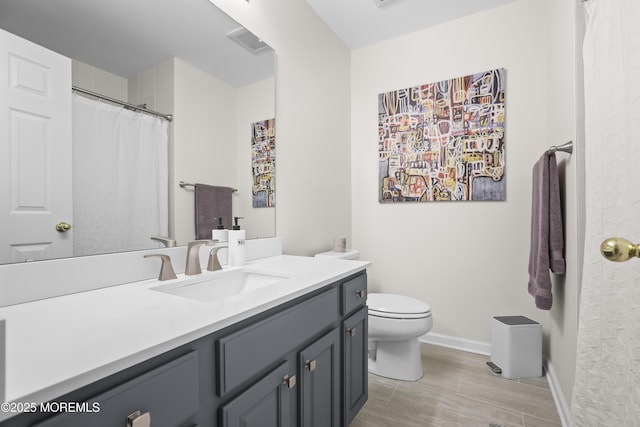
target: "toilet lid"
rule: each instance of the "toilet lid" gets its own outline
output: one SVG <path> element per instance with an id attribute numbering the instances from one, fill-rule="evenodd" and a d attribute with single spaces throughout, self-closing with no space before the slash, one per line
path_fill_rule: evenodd
<path id="1" fill-rule="evenodd" d="M 369 293 L 367 299 L 368 311 L 370 315 L 382 317 L 403 319 L 414 318 L 421 318 L 431 316 L 430 306 L 424 302 L 414 298 L 402 295 L 379 293 Z"/>

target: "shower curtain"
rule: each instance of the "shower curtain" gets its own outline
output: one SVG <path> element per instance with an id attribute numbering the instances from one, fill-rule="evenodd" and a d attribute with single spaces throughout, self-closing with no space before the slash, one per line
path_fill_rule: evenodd
<path id="1" fill-rule="evenodd" d="M 585 4 L 587 26 L 583 49 L 585 76 L 585 129 L 586 219 L 583 279 L 581 293 L 576 369 L 571 412 L 573 426 L 640 426 L 640 260 L 635 259 L 620 264 L 607 261 L 599 254 L 599 247 L 604 238 L 621 237 L 640 243 L 640 182 L 637 175 L 640 170 L 640 25 L 640 0 L 588 0 Z"/>
<path id="2" fill-rule="evenodd" d="M 74 222 L 73 227 L 74 255 L 86 255 L 135 250 L 156 247 L 149 237 L 156 235 L 168 236 L 168 122 L 161 119 L 73 94 L 73 186 Z"/>

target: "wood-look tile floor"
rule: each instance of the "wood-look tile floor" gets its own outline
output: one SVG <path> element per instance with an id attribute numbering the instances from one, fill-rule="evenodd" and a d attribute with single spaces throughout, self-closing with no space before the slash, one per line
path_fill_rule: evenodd
<path id="1" fill-rule="evenodd" d="M 368 401 L 349 427 L 488 427 L 492 426 L 509 427 L 562 427 L 547 381 L 545 377 L 528 379 L 510 380 L 493 375 L 485 364 L 490 358 L 481 355 L 424 344 L 421 349 L 424 377 L 416 382 L 406 382 L 389 379 L 369 374 L 369 394 Z"/>

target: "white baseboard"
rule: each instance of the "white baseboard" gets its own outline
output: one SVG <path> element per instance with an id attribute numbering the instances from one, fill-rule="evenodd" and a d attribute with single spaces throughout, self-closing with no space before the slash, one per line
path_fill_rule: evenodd
<path id="1" fill-rule="evenodd" d="M 490 356 L 490 343 L 455 337 L 434 333 L 427 333 L 419 338 L 420 342 L 431 344 L 454 349 Z"/>
<path id="2" fill-rule="evenodd" d="M 570 418 L 570 405 L 565 399 L 560 389 L 555 371 L 553 366 L 545 357 L 545 367 L 547 379 L 557 410 L 559 416 L 563 427 L 571 427 Z"/>

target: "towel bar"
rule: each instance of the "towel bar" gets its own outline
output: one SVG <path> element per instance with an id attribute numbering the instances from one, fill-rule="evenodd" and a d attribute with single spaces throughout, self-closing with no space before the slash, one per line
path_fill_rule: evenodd
<path id="1" fill-rule="evenodd" d="M 565 153 L 572 154 L 573 150 L 573 141 L 570 141 L 560 146 L 551 146 L 548 150 L 549 153 L 554 153 L 558 151 L 567 152 Z"/>
<path id="2" fill-rule="evenodd" d="M 194 187 L 194 189 L 196 184 L 190 183 L 188 183 L 184 181 L 180 181 L 179 184 L 180 187 L 183 188 L 184 188 L 188 186 L 193 187 Z M 232 188 L 233 193 L 239 191 L 235 188 Z"/>

